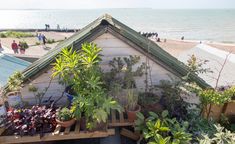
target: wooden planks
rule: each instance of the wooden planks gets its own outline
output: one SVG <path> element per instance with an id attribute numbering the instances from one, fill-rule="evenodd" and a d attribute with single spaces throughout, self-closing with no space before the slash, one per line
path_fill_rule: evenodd
<path id="1" fill-rule="evenodd" d="M 107 131 L 96 131 L 92 132 L 86 131 L 81 131 L 80 125 L 80 121 L 77 121 L 74 126 L 69 127 L 67 128 L 63 128 L 58 124 L 55 129 L 54 132 L 50 133 L 45 133 L 43 137 L 41 139 L 39 134 L 32 136 L 22 136 L 24 137 L 18 136 L 0 136 L 0 143 L 8 144 L 13 143 L 11 144 L 20 143 L 29 143 L 36 142 L 53 141 L 66 140 L 75 139 L 94 138 L 106 137 L 115 134 L 115 130 L 113 129 L 107 129 Z M 125 119 L 124 113 L 119 113 L 116 111 L 112 110 L 111 113 L 111 117 L 108 124 L 108 127 L 117 127 L 128 126 L 132 126 L 135 124 L 127 121 L 127 119 Z M 131 133 L 126 130 L 121 130 L 122 134 L 125 135 L 132 137 L 135 137 Z M 5 130 L 0 129 L 0 132 Z"/>
<path id="2" fill-rule="evenodd" d="M 134 124 L 134 122 L 129 122 L 126 118 L 125 120 L 124 113 L 120 113 L 116 111 L 112 110 L 111 113 L 111 120 L 109 120 L 108 125 L 110 127 L 116 127 L 129 126 L 133 126 Z M 117 115 L 118 113 L 119 117 L 117 119 Z"/>
<path id="3" fill-rule="evenodd" d="M 39 134 L 34 136 L 22 136 L 24 137 L 16 136 L 1 136 L 0 139 L 0 143 L 8 144 L 23 143 L 37 142 L 50 141 L 68 140 L 73 139 L 93 138 L 95 138 L 105 137 L 116 134 L 114 129 L 109 129 L 106 131 L 101 131 L 89 132 L 81 131 L 80 133 L 72 132 L 71 132 L 67 135 L 62 134 L 64 133 L 57 134 L 59 135 L 54 135 L 51 133 L 46 133 L 41 139 Z"/>
<path id="4" fill-rule="evenodd" d="M 122 128 L 120 132 L 120 134 L 131 139 L 135 140 L 135 141 L 139 140 L 140 136 L 140 135 L 129 130 L 124 128 Z"/>

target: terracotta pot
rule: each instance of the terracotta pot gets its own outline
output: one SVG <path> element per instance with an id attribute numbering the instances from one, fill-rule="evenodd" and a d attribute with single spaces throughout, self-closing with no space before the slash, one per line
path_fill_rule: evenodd
<path id="1" fill-rule="evenodd" d="M 140 112 L 141 108 L 139 104 L 138 106 L 137 104 L 136 109 L 135 111 L 131 111 L 127 109 L 126 110 L 128 118 L 129 123 L 130 122 L 134 122 L 137 118 L 136 113 L 139 112 Z"/>
<path id="2" fill-rule="evenodd" d="M 56 120 L 57 123 L 61 125 L 61 126 L 66 128 L 72 126 L 75 122 L 76 120 L 74 118 L 68 121 L 61 121 L 57 119 Z"/>

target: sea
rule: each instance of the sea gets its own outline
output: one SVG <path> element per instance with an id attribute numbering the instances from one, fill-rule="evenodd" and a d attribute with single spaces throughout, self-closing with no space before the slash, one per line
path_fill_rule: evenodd
<path id="1" fill-rule="evenodd" d="M 51 28 L 56 28 L 58 23 L 61 29 L 78 29 L 82 28 L 100 16 L 106 13 L 110 14 L 115 18 L 119 20 L 130 27 L 139 32 L 157 32 L 160 37 L 164 38 L 179 39 L 183 36 L 189 40 L 197 40 L 212 41 L 226 43 L 235 43 L 235 9 L 188 9 L 180 10 L 172 9 L 168 10 L 150 9 L 152 8 L 132 9 L 126 8 L 124 9 L 95 9 L 73 10 L 0 10 L 0 29 L 4 29 L 8 28 L 13 29 L 23 29 L 34 28 L 36 29 L 45 28 L 45 24 L 49 24 Z"/>

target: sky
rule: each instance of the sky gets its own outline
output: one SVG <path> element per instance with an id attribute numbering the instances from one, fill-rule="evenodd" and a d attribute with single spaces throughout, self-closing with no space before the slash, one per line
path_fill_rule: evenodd
<path id="1" fill-rule="evenodd" d="M 235 0 L 0 0 L 0 9 L 95 9 L 100 8 L 98 9 L 105 8 L 145 8 L 166 9 L 208 9 L 206 8 L 215 9 L 224 9 L 235 8 Z"/>

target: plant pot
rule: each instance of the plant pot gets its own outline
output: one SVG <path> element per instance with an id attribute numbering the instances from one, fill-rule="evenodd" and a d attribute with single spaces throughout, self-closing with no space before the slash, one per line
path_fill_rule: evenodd
<path id="1" fill-rule="evenodd" d="M 130 122 L 134 122 L 137 118 L 136 113 L 139 112 L 140 112 L 141 108 L 139 104 L 138 106 L 137 104 L 136 109 L 137 110 L 131 111 L 127 109 L 126 110 L 128 118 L 129 123 Z"/>
<path id="2" fill-rule="evenodd" d="M 25 49 L 20 49 L 20 53 L 23 54 L 25 54 Z"/>
<path id="3" fill-rule="evenodd" d="M 21 106 L 22 105 L 22 101 L 20 92 L 18 91 L 14 92 L 10 92 L 7 94 L 8 102 L 9 106 L 12 107 Z"/>
<path id="4" fill-rule="evenodd" d="M 75 123 L 76 119 L 72 118 L 74 119 L 72 119 L 68 121 L 61 121 L 57 119 L 56 120 L 57 123 L 63 127 L 65 127 L 66 128 L 71 126 Z"/>

